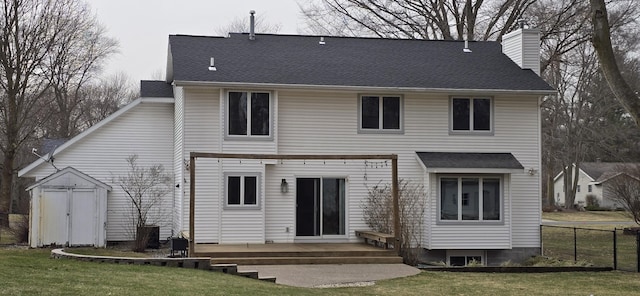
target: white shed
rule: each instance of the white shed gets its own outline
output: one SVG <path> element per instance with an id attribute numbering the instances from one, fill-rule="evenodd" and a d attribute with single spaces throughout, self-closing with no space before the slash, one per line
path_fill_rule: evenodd
<path id="1" fill-rule="evenodd" d="M 89 246 L 102 247 L 106 246 L 107 193 L 112 187 L 98 180 L 71 167 L 67 167 L 39 181 L 27 189 L 31 194 L 29 243 L 31 247 L 40 247 L 50 245 L 79 246 Z"/>

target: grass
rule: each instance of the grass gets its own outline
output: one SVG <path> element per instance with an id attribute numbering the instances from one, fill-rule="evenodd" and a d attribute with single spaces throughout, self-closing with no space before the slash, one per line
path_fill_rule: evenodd
<path id="1" fill-rule="evenodd" d="M 545 219 L 557 221 L 582 222 L 617 222 L 625 221 L 633 222 L 632 218 L 624 211 L 586 211 L 582 212 L 576 211 L 571 211 L 567 212 L 542 212 L 542 218 Z"/>
<path id="2" fill-rule="evenodd" d="M 404 295 L 520 295 L 628 295 L 637 294 L 640 289 L 640 274 L 620 272 L 581 273 L 515 274 L 425 272 L 415 276 L 377 282 L 375 286 L 352 288 L 315 289 L 291 287 L 263 282 L 225 274 L 196 270 L 150 266 L 105 264 L 97 263 L 49 259 L 49 250 L 30 250 L 0 249 L 0 295 L 203 295 L 389 295 L 393 294 Z"/>
<path id="3" fill-rule="evenodd" d="M 126 257 L 149 257 L 149 255 L 145 253 L 133 252 L 127 249 L 107 248 L 80 247 L 78 248 L 65 248 L 65 251 L 69 253 L 84 255 L 103 256 Z"/>
<path id="4" fill-rule="evenodd" d="M 633 271 L 637 270 L 636 262 L 637 258 L 635 236 L 622 234 L 621 225 L 587 225 L 581 224 L 576 226 L 575 237 L 577 244 L 577 260 L 582 261 L 589 262 L 596 266 L 600 266 L 613 267 L 613 230 L 617 227 L 617 267 L 621 270 Z M 543 252 L 544 256 L 552 257 L 557 259 L 574 261 L 574 231 L 572 226 L 553 227 L 551 226 L 543 226 L 542 230 Z"/>

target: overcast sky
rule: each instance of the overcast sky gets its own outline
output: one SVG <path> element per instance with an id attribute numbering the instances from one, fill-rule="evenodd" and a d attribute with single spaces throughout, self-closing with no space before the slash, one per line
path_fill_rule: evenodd
<path id="1" fill-rule="evenodd" d="M 120 44 L 120 53 L 115 55 L 109 62 L 105 70 L 106 74 L 112 74 L 120 72 L 126 73 L 136 85 L 140 80 L 150 79 L 160 71 L 165 72 L 169 34 L 216 35 L 219 28 L 229 24 L 236 17 L 248 18 L 250 10 L 256 10 L 256 17 L 262 17 L 268 23 L 281 24 L 280 34 L 296 34 L 304 25 L 296 0 L 185 0 L 181 1 L 169 0 L 90 0 L 88 1 L 100 21 L 107 29 L 110 36 L 118 40 Z"/>

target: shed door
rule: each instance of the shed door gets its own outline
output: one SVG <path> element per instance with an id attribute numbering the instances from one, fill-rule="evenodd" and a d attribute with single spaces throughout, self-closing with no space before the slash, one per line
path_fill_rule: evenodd
<path id="1" fill-rule="evenodd" d="M 40 205 L 41 220 L 41 236 L 43 245 L 49 245 L 53 244 L 58 245 L 66 245 L 68 241 L 68 227 L 67 220 L 69 215 L 68 208 L 68 192 L 66 189 L 58 190 L 50 190 L 44 190 Z"/>
<path id="2" fill-rule="evenodd" d="M 98 216 L 96 209 L 96 194 L 94 190 L 73 190 L 71 195 L 70 210 L 70 222 L 69 229 L 70 233 L 69 242 L 70 246 L 87 245 L 94 245 L 96 240 L 95 237 L 97 235 L 96 226 Z"/>

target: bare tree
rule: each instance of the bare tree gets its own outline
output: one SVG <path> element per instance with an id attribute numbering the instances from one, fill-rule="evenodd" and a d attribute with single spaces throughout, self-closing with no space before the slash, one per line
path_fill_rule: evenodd
<path id="1" fill-rule="evenodd" d="M 638 89 L 633 89 L 625 80 L 618 66 L 615 56 L 611 39 L 611 25 L 609 21 L 609 16 L 607 12 L 607 7 L 604 0 L 590 0 L 593 31 L 592 43 L 598 55 L 602 71 L 614 95 L 632 117 L 636 124 L 640 124 L 640 98 L 638 94 Z"/>
<path id="2" fill-rule="evenodd" d="M 246 33 L 250 31 L 249 17 L 235 17 L 229 24 L 220 27 L 216 29 L 216 33 L 220 35 L 225 36 L 230 33 Z M 264 20 L 267 18 L 265 16 L 261 17 L 257 15 L 255 17 L 255 33 L 277 33 L 282 29 L 282 25 L 278 23 L 270 23 Z"/>
<path id="3" fill-rule="evenodd" d="M 609 188 L 611 192 L 610 199 L 615 202 L 620 204 L 634 220 L 640 226 L 640 165 L 627 165 L 625 166 L 619 166 L 615 169 L 618 175 L 610 179 L 607 183 L 607 188 Z"/>
<path id="4" fill-rule="evenodd" d="M 69 138 L 79 133 L 82 128 L 82 108 L 83 101 L 87 100 L 85 87 L 95 81 L 96 75 L 99 74 L 106 59 L 117 51 L 118 42 L 106 36 L 106 29 L 93 18 L 82 16 L 91 15 L 91 9 L 83 2 L 71 2 L 67 5 L 73 5 L 69 9 L 72 15 L 68 16 L 76 20 L 70 23 L 69 31 L 59 37 L 59 41 L 48 56 L 50 68 L 49 75 L 49 80 L 51 87 L 49 94 L 53 96 L 54 101 L 51 119 L 49 125 L 49 138 Z"/>
<path id="5" fill-rule="evenodd" d="M 126 175 L 118 177 L 117 183 L 125 193 L 130 206 L 130 232 L 135 235 L 133 251 L 140 252 L 145 250 L 148 242 L 150 233 L 146 229 L 147 226 L 162 224 L 165 221 L 168 214 L 163 207 L 165 197 L 172 189 L 172 179 L 170 174 L 166 173 L 162 165 L 155 165 L 148 167 L 142 167 L 137 163 L 138 155 L 131 155 L 126 159 L 129 169 Z"/>
<path id="6" fill-rule="evenodd" d="M 421 245 L 425 210 L 425 196 L 424 187 L 420 184 L 404 180 L 400 180 L 398 185 L 400 218 L 400 224 L 403 256 L 405 263 L 414 265 L 418 263 L 418 255 L 414 250 Z M 376 231 L 384 233 L 392 233 L 393 227 L 393 219 L 391 185 L 379 183 L 369 188 L 367 197 L 363 202 L 362 207 L 365 221 L 370 228 Z"/>
<path id="7" fill-rule="evenodd" d="M 81 130 L 88 128 L 104 119 L 128 103 L 139 97 L 139 89 L 136 89 L 128 77 L 124 74 L 120 73 L 107 77 L 101 79 L 96 83 L 83 87 L 83 99 L 80 104 L 81 115 L 78 127 Z"/>
<path id="8" fill-rule="evenodd" d="M 409 0 L 383 1 L 379 0 L 321 0 L 312 2 L 301 8 L 302 12 L 306 16 L 308 29 L 314 33 L 321 34 L 356 36 L 372 36 L 394 38 L 425 39 L 441 39 L 498 40 L 515 26 L 516 22 L 535 0 L 494 0 L 480 1 L 434 0 L 427 1 Z"/>
<path id="9" fill-rule="evenodd" d="M 22 146 L 42 124 L 40 120 L 48 111 L 50 101 L 44 95 L 49 89 L 49 77 L 55 66 L 51 61 L 58 61 L 53 57 L 57 53 L 57 49 L 64 45 L 65 37 L 72 33 L 80 19 L 92 19 L 92 15 L 75 13 L 75 9 L 79 6 L 80 0 L 7 0 L 0 3 L 0 98 L 3 102 L 0 106 L 0 149 L 3 155 L 2 170 L 0 181 L 0 226 L 7 226 L 13 180 L 16 171 L 15 162 L 17 153 Z"/>

